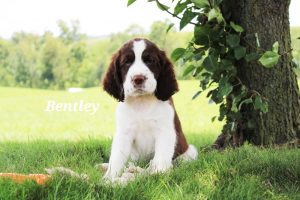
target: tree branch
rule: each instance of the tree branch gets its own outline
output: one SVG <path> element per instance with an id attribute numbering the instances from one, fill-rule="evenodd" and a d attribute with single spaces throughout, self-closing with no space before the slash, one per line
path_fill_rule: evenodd
<path id="1" fill-rule="evenodd" d="M 176 15 L 168 10 L 169 9 L 165 9 L 164 5 L 163 7 L 162 4 L 157 0 L 155 0 L 157 4 L 161 5 L 161 8 L 169 14 L 173 16 L 174 17 L 179 18 L 177 19 L 182 20 L 182 18 L 177 15 Z M 189 24 L 196 25 L 196 26 L 200 24 L 196 23 L 190 21 Z"/>

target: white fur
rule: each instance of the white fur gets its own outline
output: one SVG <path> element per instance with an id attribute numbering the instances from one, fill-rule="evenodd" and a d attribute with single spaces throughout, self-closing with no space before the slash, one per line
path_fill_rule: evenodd
<path id="1" fill-rule="evenodd" d="M 117 121 L 117 130 L 113 141 L 111 155 L 108 170 L 106 173 L 105 178 L 113 179 L 120 175 L 128 159 L 130 158 L 134 160 L 142 158 L 149 158 L 154 157 L 150 163 L 149 170 L 152 172 L 160 172 L 168 170 L 172 165 L 172 158 L 174 154 L 176 142 L 176 134 L 173 120 L 174 118 L 174 110 L 168 101 L 161 101 L 152 95 L 142 95 L 144 96 L 132 97 L 128 97 L 125 101 L 118 104 L 116 115 Z"/>
<path id="2" fill-rule="evenodd" d="M 175 159 L 177 159 L 185 161 L 189 161 L 197 159 L 198 155 L 197 149 L 195 148 L 196 147 L 190 144 L 186 152 L 182 154 Z"/>
<path id="3" fill-rule="evenodd" d="M 134 42 L 133 48 L 136 59 L 128 71 L 123 85 L 124 87 L 125 98 L 124 102 L 119 102 L 116 113 L 116 118 L 117 124 L 116 133 L 113 140 L 112 148 L 107 171 L 104 178 L 111 180 L 114 180 L 121 175 L 126 163 L 129 159 L 136 160 L 142 158 L 154 158 L 150 161 L 149 170 L 151 172 L 164 172 L 172 167 L 172 160 L 175 150 L 177 136 L 174 123 L 174 110 L 169 101 L 162 101 L 157 99 L 154 94 L 155 89 L 157 84 L 154 75 L 145 64 L 142 59 L 142 53 L 146 47 L 144 40 Z M 141 74 L 147 77 L 143 87 L 144 92 L 142 94 L 137 92 L 132 83 L 131 80 L 134 75 L 141 75 Z M 190 146 L 187 152 L 181 157 L 187 160 L 191 158 L 194 159 L 197 155 L 196 149 Z"/>
<path id="4" fill-rule="evenodd" d="M 142 54 L 146 47 L 145 41 L 143 40 L 138 40 L 140 41 L 135 41 L 133 44 L 133 50 L 135 55 L 135 59 L 133 64 L 132 65 L 129 69 L 126 76 L 125 80 L 123 84 L 124 89 L 124 93 L 125 99 L 129 97 L 130 96 L 138 96 L 146 94 L 153 94 L 156 88 L 157 83 L 153 73 L 151 71 L 142 60 Z M 147 78 L 143 86 L 143 90 L 137 90 L 132 83 L 132 77 L 136 75 L 143 75 Z"/>

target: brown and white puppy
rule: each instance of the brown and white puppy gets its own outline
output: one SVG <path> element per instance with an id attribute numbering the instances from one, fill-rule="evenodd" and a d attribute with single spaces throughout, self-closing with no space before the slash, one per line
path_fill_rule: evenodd
<path id="1" fill-rule="evenodd" d="M 119 176 L 126 163 L 129 159 L 136 160 L 142 158 L 152 158 L 149 167 L 150 172 L 162 172 L 167 170 L 172 167 L 172 160 L 179 156 L 184 160 L 189 160 L 196 159 L 197 155 L 197 149 L 192 145 L 188 145 L 185 137 L 182 131 L 181 125 L 171 97 L 174 93 L 178 91 L 178 87 L 172 64 L 166 56 L 165 52 L 161 51 L 155 44 L 146 39 L 137 38 L 130 41 L 123 45 L 119 51 L 114 54 L 110 65 L 103 82 L 104 90 L 118 100 L 119 102 L 116 112 L 116 118 L 117 122 L 116 133 L 113 140 L 112 148 L 107 173 L 106 171 L 105 178 L 113 180 Z"/>

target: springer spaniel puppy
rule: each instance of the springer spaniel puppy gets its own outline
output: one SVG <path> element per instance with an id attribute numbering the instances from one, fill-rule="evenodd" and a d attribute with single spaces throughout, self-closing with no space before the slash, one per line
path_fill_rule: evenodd
<path id="1" fill-rule="evenodd" d="M 172 162 L 175 158 L 180 157 L 184 160 L 192 160 L 197 158 L 197 149 L 192 145 L 188 145 L 185 137 L 182 131 L 181 125 L 172 100 L 172 95 L 178 91 L 178 87 L 172 64 L 166 56 L 165 52 L 160 50 L 155 44 L 146 39 L 136 38 L 124 44 L 118 52 L 114 54 L 110 65 L 103 81 L 104 90 L 119 101 L 116 112 L 116 133 L 114 137 L 107 171 L 104 178 L 112 180 L 121 175 L 122 170 L 129 159 L 134 160 L 142 158 L 152 158 L 148 169 L 152 172 L 164 172 L 172 167 Z"/>

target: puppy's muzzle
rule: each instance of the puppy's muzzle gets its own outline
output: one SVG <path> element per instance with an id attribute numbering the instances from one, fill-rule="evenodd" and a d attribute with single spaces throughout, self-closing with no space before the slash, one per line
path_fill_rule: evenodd
<path id="1" fill-rule="evenodd" d="M 133 76 L 131 81 L 135 89 L 136 88 L 142 88 L 142 87 L 144 84 L 147 78 L 146 76 L 140 74 L 138 75 Z"/>

